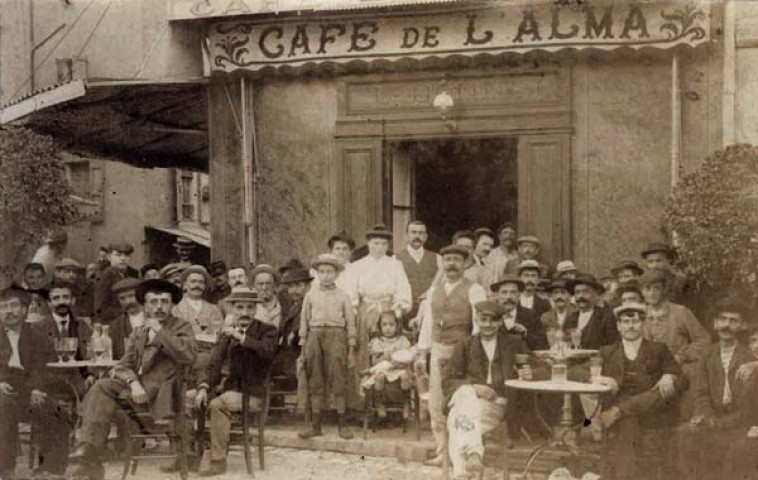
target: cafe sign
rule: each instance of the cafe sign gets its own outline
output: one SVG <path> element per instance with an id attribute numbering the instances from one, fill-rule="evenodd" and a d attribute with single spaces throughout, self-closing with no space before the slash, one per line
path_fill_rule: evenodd
<path id="1" fill-rule="evenodd" d="M 578 49 L 591 48 L 608 50 L 623 47 L 640 48 L 645 47 L 668 48 L 680 45 L 696 46 L 709 40 L 710 20 L 708 3 L 672 1 L 649 3 L 628 2 L 620 3 L 584 4 L 580 8 L 557 4 L 541 4 L 479 9 L 468 9 L 423 13 L 416 10 L 381 15 L 323 16 L 273 20 L 248 20 L 243 17 L 236 21 L 217 21 L 210 24 L 208 34 L 211 68 L 216 71 L 257 70 L 267 67 L 298 66 L 315 62 L 339 62 L 385 60 L 463 55 L 496 54 L 507 52 L 522 53 L 533 50 L 556 51 L 568 48 Z"/>

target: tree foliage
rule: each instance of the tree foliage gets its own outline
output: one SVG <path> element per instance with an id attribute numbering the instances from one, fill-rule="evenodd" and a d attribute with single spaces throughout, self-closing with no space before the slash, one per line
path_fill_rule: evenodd
<path id="1" fill-rule="evenodd" d="M 19 259 L 31 248 L 39 246 L 49 231 L 70 224 L 77 216 L 77 210 L 70 197 L 71 191 L 65 176 L 65 171 L 59 155 L 60 147 L 51 137 L 38 134 L 26 128 L 13 127 L 0 129 L 0 234 L 3 239 L 4 256 L 5 261 L 23 261 Z"/>
<path id="2" fill-rule="evenodd" d="M 711 298 L 729 292 L 754 302 L 758 299 L 756 269 L 758 265 L 758 147 L 750 145 L 734 145 L 712 154 L 695 172 L 684 177 L 678 185 L 669 200 L 666 210 L 667 228 L 674 233 L 678 252 L 687 273 L 693 278 L 699 291 Z"/>

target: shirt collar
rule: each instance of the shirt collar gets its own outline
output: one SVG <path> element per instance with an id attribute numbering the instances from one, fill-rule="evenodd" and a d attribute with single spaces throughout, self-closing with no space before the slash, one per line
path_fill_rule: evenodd
<path id="1" fill-rule="evenodd" d="M 54 312 L 51 312 L 54 319 L 57 323 L 65 323 L 69 321 L 70 319 L 70 315 L 68 315 L 64 317 L 60 316 Z"/>
<path id="2" fill-rule="evenodd" d="M 336 287 L 336 283 L 332 283 L 331 285 L 319 284 L 320 290 L 325 291 L 331 291 L 336 290 L 337 286 Z"/>
<path id="3" fill-rule="evenodd" d="M 643 340 L 642 336 L 636 340 L 632 341 L 630 341 L 622 339 L 622 343 L 623 345 L 625 350 L 629 350 L 638 351 L 640 347 Z"/>

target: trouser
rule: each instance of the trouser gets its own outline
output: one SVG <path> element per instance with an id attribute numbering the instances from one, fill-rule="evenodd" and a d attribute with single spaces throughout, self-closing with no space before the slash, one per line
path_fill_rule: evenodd
<path id="1" fill-rule="evenodd" d="M 499 398 L 492 402 L 478 397 L 472 385 L 465 385 L 458 388 L 451 399 L 447 425 L 449 440 L 449 452 L 453 468 L 453 476 L 466 475 L 465 465 L 466 457 L 472 454 L 479 454 L 483 459 L 484 455 L 483 436 L 497 427 L 503 419 L 506 407 L 505 398 Z"/>
<path id="2" fill-rule="evenodd" d="M 55 400 L 48 398 L 40 405 L 30 406 L 29 402 L 30 390 L 21 389 L 15 385 L 17 393 L 12 395 L 0 394 L 0 471 L 14 469 L 19 440 L 18 425 L 23 418 L 28 418 L 37 433 L 36 439 L 39 450 L 40 467 L 48 472 L 61 475 L 65 472 L 68 462 L 69 438 L 73 419 L 62 411 Z"/>
<path id="3" fill-rule="evenodd" d="M 437 455 L 442 454 L 444 446 L 444 441 L 446 428 L 444 415 L 445 407 L 445 395 L 443 389 L 443 383 L 446 366 L 452 356 L 454 349 L 454 345 L 446 345 L 437 343 L 433 343 L 431 348 L 430 357 L 429 390 L 429 399 L 428 406 L 430 417 L 431 428 L 435 440 Z"/>
<path id="4" fill-rule="evenodd" d="M 211 461 L 222 461 L 226 459 L 231 429 L 231 414 L 241 412 L 242 410 L 242 393 L 237 391 L 227 391 L 211 400 L 209 404 L 210 416 Z M 251 411 L 261 410 L 262 405 L 262 399 L 250 396 L 248 406 Z"/>
<path id="5" fill-rule="evenodd" d="M 347 357 L 346 334 L 344 328 L 334 327 L 315 327 L 309 332 L 306 342 L 305 350 L 306 362 L 306 372 L 312 411 L 318 414 L 328 405 L 326 395 L 328 390 L 335 398 L 335 406 L 339 414 L 344 414 L 345 410 L 346 364 Z"/>

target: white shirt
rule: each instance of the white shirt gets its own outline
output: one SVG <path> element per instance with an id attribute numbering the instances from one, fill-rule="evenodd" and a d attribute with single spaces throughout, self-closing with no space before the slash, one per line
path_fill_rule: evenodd
<path id="1" fill-rule="evenodd" d="M 60 336 L 63 337 L 68 337 L 68 329 L 70 318 L 70 316 L 62 317 L 52 312 L 52 316 L 54 320 Z"/>
<path id="2" fill-rule="evenodd" d="M 567 317 L 568 309 L 567 309 L 562 313 L 561 313 L 556 310 L 555 311 L 556 318 L 557 322 L 560 327 L 563 327 L 566 317 Z"/>
<path id="3" fill-rule="evenodd" d="M 20 331 L 16 331 L 8 329 L 4 329 L 11 346 L 11 354 L 10 358 L 8 362 L 8 367 L 14 368 L 23 369 L 23 367 L 20 362 L 19 345 Z"/>
<path id="4" fill-rule="evenodd" d="M 419 265 L 423 259 L 425 254 L 426 254 L 426 250 L 422 247 L 418 249 L 415 249 L 409 245 L 405 248 L 413 260 Z M 434 253 L 436 259 L 438 270 L 442 270 L 442 257 L 438 254 Z"/>
<path id="5" fill-rule="evenodd" d="M 534 295 L 529 295 L 525 292 L 524 292 L 520 294 L 519 302 L 522 307 L 528 309 L 533 309 L 534 301 Z"/>
<path id="6" fill-rule="evenodd" d="M 429 288 L 427 299 L 419 309 L 423 308 L 422 320 L 417 344 L 419 348 L 426 349 L 430 349 L 432 344 L 432 326 L 433 322 L 431 300 L 433 297 L 435 285 Z M 468 293 L 468 297 L 472 312 L 472 319 L 476 318 L 475 306 L 476 304 L 487 300 L 487 295 L 483 287 L 476 283 L 472 283 Z M 447 295 L 460 281 L 454 283 L 444 282 Z M 478 333 L 478 327 L 475 321 L 473 321 L 472 335 Z"/>
<path id="7" fill-rule="evenodd" d="M 515 326 L 516 322 L 517 307 L 512 310 L 513 311 L 507 312 L 503 315 L 503 320 L 505 327 L 509 330 Z"/>
<path id="8" fill-rule="evenodd" d="M 578 326 L 579 330 L 583 330 L 586 327 L 590 320 L 594 312 L 594 308 L 586 312 L 582 312 L 582 311 L 579 312 L 578 321 Z"/>
<path id="9" fill-rule="evenodd" d="M 636 360 L 643 339 L 641 336 L 638 340 L 632 341 L 622 340 L 624 351 L 626 358 L 632 361 Z"/>
<path id="10" fill-rule="evenodd" d="M 411 288 L 402 263 L 397 259 L 384 255 L 378 258 L 369 255 L 351 264 L 345 273 L 344 289 L 350 297 L 354 306 L 358 306 L 361 301 L 385 301 L 393 305 L 400 303 L 406 310 L 410 309 L 412 302 Z"/>
<path id="11" fill-rule="evenodd" d="M 488 370 L 486 382 L 488 385 L 492 383 L 492 367 L 496 349 L 497 345 L 497 336 L 486 340 L 483 338 L 481 338 L 481 343 L 487 357 L 488 361 Z"/>
<path id="12" fill-rule="evenodd" d="M 722 401 L 724 405 L 728 405 L 732 403 L 732 394 L 729 382 L 729 368 L 736 348 L 736 344 L 729 347 L 720 346 L 720 356 L 725 375 L 724 391 L 723 392 Z"/>
<path id="13" fill-rule="evenodd" d="M 129 321 L 132 328 L 133 329 L 134 329 L 141 326 L 144 322 L 144 312 L 139 312 L 138 314 L 134 315 L 128 315 Z"/>
<path id="14" fill-rule="evenodd" d="M 201 308 L 202 310 L 203 300 L 201 299 L 192 299 L 188 297 L 184 297 L 184 298 L 187 302 L 196 312 L 200 312 Z"/>

